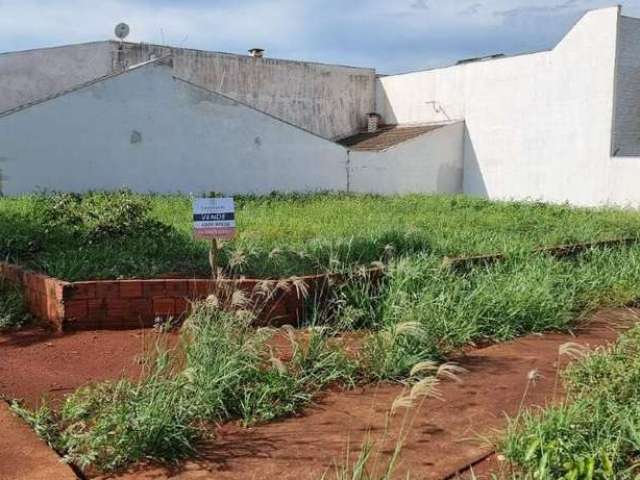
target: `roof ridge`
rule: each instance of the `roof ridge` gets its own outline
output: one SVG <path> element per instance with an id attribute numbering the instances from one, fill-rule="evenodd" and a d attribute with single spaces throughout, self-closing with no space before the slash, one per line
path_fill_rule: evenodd
<path id="1" fill-rule="evenodd" d="M 55 93 L 48 95 L 0 112 L 0 119 L 5 117 L 34 106 L 43 103 L 88 87 L 106 80 L 120 76 L 129 73 L 138 69 L 167 59 L 171 54 L 166 55 L 140 63 L 127 68 L 125 70 L 113 72 L 107 74 L 81 83 Z"/>

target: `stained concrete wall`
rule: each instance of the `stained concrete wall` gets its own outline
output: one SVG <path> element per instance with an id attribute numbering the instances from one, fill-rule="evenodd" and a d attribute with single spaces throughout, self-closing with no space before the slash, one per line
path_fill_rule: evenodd
<path id="1" fill-rule="evenodd" d="M 109 42 L 96 42 L 91 43 L 0 54 L 0 113 L 21 105 L 59 92 L 74 86 L 111 73 L 113 68 L 113 45 Z"/>
<path id="2" fill-rule="evenodd" d="M 464 157 L 463 153 L 464 123 L 458 122 L 440 128 L 382 151 L 351 151 L 349 155 L 350 175 L 350 190 L 354 192 L 385 194 L 431 193 L 446 193 L 453 194 L 462 192 L 463 166 Z"/>
<path id="3" fill-rule="evenodd" d="M 533 199 L 554 202 L 568 201 L 578 205 L 599 205 L 621 201 L 614 190 L 612 179 L 620 183 L 636 183 L 632 178 L 622 178 L 610 158 L 616 44 L 619 8 L 615 7 L 588 12 L 552 51 L 482 62 L 478 62 L 429 71 L 385 77 L 379 80 L 377 110 L 383 114 L 385 121 L 394 123 L 431 122 L 463 118 L 466 122 L 465 153 L 463 189 L 465 193 L 496 199 Z M 640 203 L 640 189 L 626 189 L 625 202 Z"/>
<path id="4" fill-rule="evenodd" d="M 372 111 L 375 105 L 375 70 L 314 63 L 273 59 L 268 57 L 260 59 L 249 56 L 140 44 L 124 43 L 122 54 L 118 54 L 119 42 L 97 42 L 85 44 L 4 54 L 0 55 L 0 112 L 59 92 L 87 81 L 119 70 L 123 65 L 130 66 L 148 61 L 153 56 L 159 57 L 172 52 L 176 76 L 233 98 L 326 138 L 335 139 L 351 135 L 366 124 L 366 114 Z"/>
<path id="5" fill-rule="evenodd" d="M 172 52 L 176 75 L 203 87 L 226 95 L 326 138 L 335 139 L 351 135 L 366 125 L 366 115 L 375 108 L 375 70 L 315 63 L 283 60 L 266 57 L 258 58 L 250 56 L 176 48 L 170 49 L 159 46 L 140 44 L 125 44 L 125 59 L 128 64 L 140 63 L 150 58 Z"/>
<path id="6" fill-rule="evenodd" d="M 341 146 L 280 121 L 237 102 L 174 78 L 169 66 L 150 64 L 0 118 L 0 168 L 2 175 L 2 193 L 11 195 L 42 189 L 82 192 L 91 189 L 114 189 L 126 186 L 138 191 L 177 192 L 267 193 L 274 190 L 285 191 L 346 190 L 346 150 Z"/>

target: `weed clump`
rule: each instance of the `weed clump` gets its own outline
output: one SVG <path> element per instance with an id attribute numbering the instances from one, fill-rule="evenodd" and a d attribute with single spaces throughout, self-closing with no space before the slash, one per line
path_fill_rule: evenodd
<path id="1" fill-rule="evenodd" d="M 36 213 L 46 230 L 52 233 L 60 229 L 69 233 L 82 236 L 84 241 L 95 241 L 105 238 L 119 238 L 136 237 L 143 234 L 167 234 L 170 228 L 150 216 L 151 204 L 142 196 L 136 195 L 126 190 L 122 190 L 110 193 L 98 192 L 82 196 L 77 194 L 63 193 L 36 196 Z"/>
<path id="2" fill-rule="evenodd" d="M 273 355 L 269 341 L 277 331 L 270 329 L 253 330 L 242 316 L 224 312 L 205 303 L 197 306 L 183 329 L 184 340 L 175 350 L 161 348 L 146 366 L 146 373 L 140 381 L 122 380 L 91 385 L 78 390 L 66 398 L 61 408 L 55 412 L 44 406 L 33 413 L 15 404 L 14 409 L 33 425 L 36 431 L 69 461 L 83 468 L 92 466 L 102 471 L 115 471 L 141 460 L 172 462 L 194 453 L 196 446 L 206 435 L 203 427 L 206 423 L 239 419 L 246 425 L 269 421 L 298 411 L 310 401 L 317 392 L 329 383 L 352 383 L 356 366 L 336 347 L 331 346 L 323 330 L 310 331 L 307 339 L 301 343 L 288 333 L 292 353 L 290 361 L 285 364 Z"/>
<path id="3" fill-rule="evenodd" d="M 0 199 L 0 257 L 69 281 L 106 278 L 149 277 L 173 271 L 195 272 L 199 268 L 206 270 L 198 265 L 197 259 L 202 255 L 202 263 L 206 263 L 205 256 L 189 236 L 162 222 L 153 216 L 150 197 L 122 190 L 115 192 L 95 192 L 82 195 L 64 193 L 31 195 L 17 199 Z"/>
<path id="4" fill-rule="evenodd" d="M 23 297 L 18 289 L 4 282 L 0 278 L 0 332 L 8 330 L 18 329 L 25 325 L 31 321 L 31 316 L 27 311 L 25 306 Z"/>
<path id="5" fill-rule="evenodd" d="M 567 400 L 560 405 L 539 411 L 524 411 L 512 421 L 502 448 L 507 459 L 515 465 L 520 479 L 554 478 L 583 480 L 592 479 L 617 479 L 621 480 L 637 478 L 636 469 L 640 446 L 640 327 L 636 326 L 619 340 L 617 344 L 608 349 L 602 348 L 588 354 L 570 366 L 563 375 L 568 389 Z"/>

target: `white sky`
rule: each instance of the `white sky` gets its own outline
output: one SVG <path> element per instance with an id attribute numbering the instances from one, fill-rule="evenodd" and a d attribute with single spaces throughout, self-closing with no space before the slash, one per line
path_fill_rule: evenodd
<path id="1" fill-rule="evenodd" d="M 195 48 L 243 53 L 255 46 L 266 48 L 268 56 L 374 67 L 381 73 L 393 73 L 449 63 L 458 59 L 494 53 L 513 53 L 551 48 L 586 10 L 616 4 L 609 0 L 255 0 L 65 0 L 49 1 L 27 0 L 0 0 L 0 52 L 113 38 L 113 26 L 122 20 L 130 24 L 132 32 L 128 40 L 162 43 Z M 621 1 L 626 15 L 640 16 L 640 0 Z"/>

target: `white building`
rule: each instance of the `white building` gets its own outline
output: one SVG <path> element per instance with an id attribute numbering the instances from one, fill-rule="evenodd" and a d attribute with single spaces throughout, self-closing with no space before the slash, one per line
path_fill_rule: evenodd
<path id="1" fill-rule="evenodd" d="M 390 194 L 414 192 L 463 193 L 497 199 L 528 199 L 584 205 L 640 205 L 640 189 L 634 187 L 640 175 L 640 46 L 640 20 L 622 16 L 619 6 L 588 12 L 553 50 L 512 57 L 497 56 L 415 73 L 376 77 L 375 70 L 154 46 L 112 42 L 101 42 L 0 55 L 0 192 L 11 195 L 38 189 L 78 191 L 126 186 L 141 191 L 224 192 L 229 193 L 283 191 L 342 190 Z M 367 132 L 369 113 L 378 112 L 382 125 L 374 132 Z"/>

